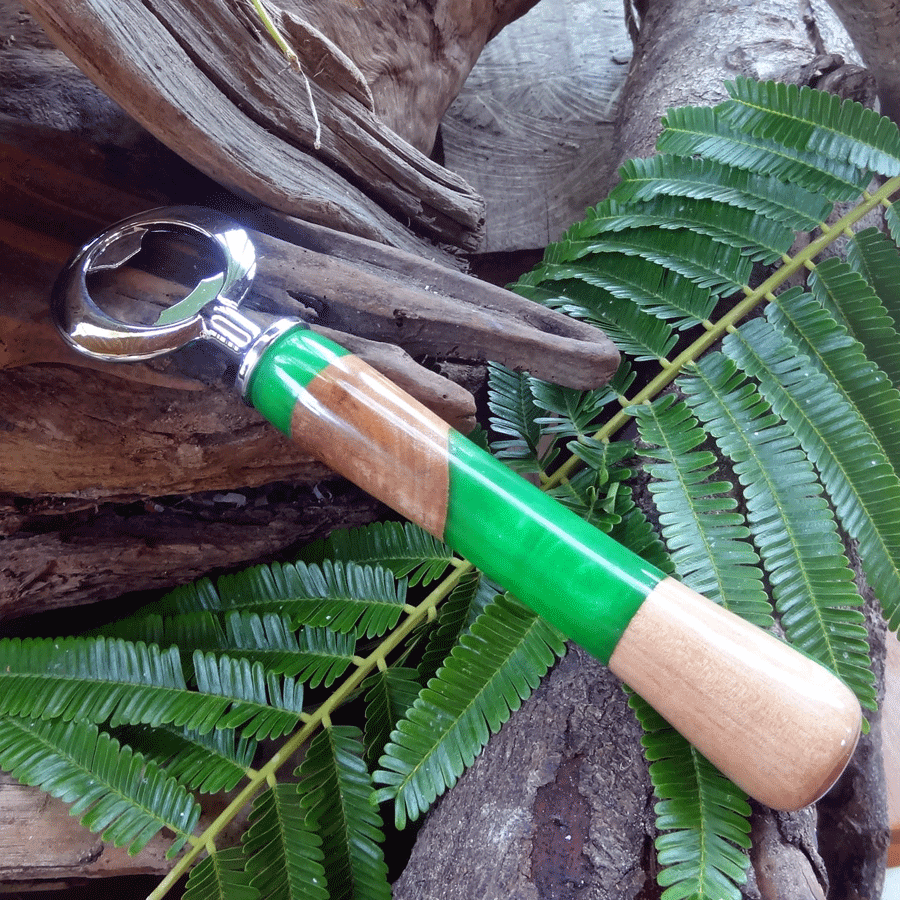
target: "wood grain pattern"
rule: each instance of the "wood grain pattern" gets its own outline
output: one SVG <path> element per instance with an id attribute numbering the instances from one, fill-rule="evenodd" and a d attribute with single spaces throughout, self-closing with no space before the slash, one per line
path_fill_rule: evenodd
<path id="1" fill-rule="evenodd" d="M 619 95 L 628 75 L 631 46 L 620 4 L 583 0 L 544 0 L 488 43 L 441 125 L 445 164 L 470 182 L 486 200 L 484 252 L 542 248 L 605 196 L 612 182 L 619 155 L 616 132 Z"/>
<path id="2" fill-rule="evenodd" d="M 801 655 L 766 632 L 737 617 L 669 577 L 650 594 L 623 635 L 610 660 L 610 669 L 644 698 L 712 762 L 755 799 L 775 809 L 794 810 L 810 804 L 829 789 L 845 767 L 857 744 L 862 714 L 854 695 L 823 667 Z"/>
<path id="3" fill-rule="evenodd" d="M 446 519 L 449 484 L 448 453 L 448 425 L 357 357 L 348 354 L 327 366 L 300 395 L 291 417 L 291 432 L 295 441 L 331 468 L 395 510 L 439 538 L 443 536 Z"/>

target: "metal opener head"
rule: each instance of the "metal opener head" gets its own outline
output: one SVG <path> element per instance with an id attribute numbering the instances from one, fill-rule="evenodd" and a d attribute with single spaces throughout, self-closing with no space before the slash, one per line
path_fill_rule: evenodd
<path id="1" fill-rule="evenodd" d="M 243 395 L 247 376 L 266 345 L 300 321 L 239 307 L 251 288 L 256 269 L 257 252 L 248 231 L 226 215 L 203 207 L 177 206 L 151 210 L 123 220 L 89 241 L 67 264 L 54 286 L 51 304 L 52 317 L 66 342 L 78 351 L 94 359 L 127 362 L 140 361 L 171 353 L 196 340 L 208 339 L 225 348 L 239 364 L 237 386 Z M 185 298 L 163 310 L 156 323 L 147 326 L 121 321 L 102 309 L 90 294 L 87 279 L 94 272 L 121 268 L 140 251 L 144 236 L 152 232 L 186 233 L 202 238 L 219 263 L 221 271 L 200 281 Z"/>

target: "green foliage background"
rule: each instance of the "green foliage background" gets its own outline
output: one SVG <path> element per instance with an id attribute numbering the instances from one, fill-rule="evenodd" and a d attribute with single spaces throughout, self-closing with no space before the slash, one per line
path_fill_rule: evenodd
<path id="1" fill-rule="evenodd" d="M 489 387 L 495 452 L 594 524 L 695 588 L 765 628 L 777 621 L 787 640 L 839 673 L 868 709 L 876 702 L 860 593 L 847 557 L 852 548 L 893 630 L 900 626 L 900 391 L 900 220 L 889 198 L 900 188 L 900 134 L 893 124 L 852 102 L 806 89 L 738 80 L 720 107 L 671 110 L 655 157 L 625 163 L 617 189 L 546 251 L 543 262 L 514 286 L 523 295 L 600 326 L 618 343 L 624 362 L 610 386 L 578 393 L 493 365 Z M 173 872 L 152 895 L 161 898 L 189 868 L 188 898 L 388 898 L 383 814 L 401 828 L 422 815 L 458 778 L 564 651 L 563 637 L 432 538 L 411 525 L 385 523 L 335 535 L 295 561 L 190 584 L 99 633 L 66 638 L 0 640 L 0 767 L 68 802 L 85 826 L 136 854 L 160 831 L 172 835 Z M 639 698 L 633 696 L 656 793 L 659 876 L 665 900 L 739 898 L 749 860 L 748 800 Z M 629 481 L 638 467 L 645 469 L 660 522 L 656 533 L 633 502 Z M 197 827 L 205 794 L 232 790 L 232 802 L 210 826 Z M 249 805 L 251 823 L 238 847 L 222 846 L 223 828 Z M 884 215 L 886 233 L 859 225 L 872 210 Z M 622 440 L 622 428 L 634 421 L 636 441 Z M 287 762 L 299 747 L 306 747 L 301 765 Z"/>

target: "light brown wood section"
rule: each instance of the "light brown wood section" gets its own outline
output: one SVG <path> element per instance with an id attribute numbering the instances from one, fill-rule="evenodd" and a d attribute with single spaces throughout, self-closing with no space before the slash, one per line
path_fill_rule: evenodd
<path id="1" fill-rule="evenodd" d="M 642 696 L 705 756 L 756 800 L 778 810 L 795 810 L 812 803 L 832 786 L 853 754 L 861 727 L 861 711 L 854 695 L 825 668 L 806 658 L 763 630 L 728 612 L 670 577 L 651 592 L 626 629 L 610 660 L 610 669 Z"/>
<path id="2" fill-rule="evenodd" d="M 291 429 L 295 441 L 331 468 L 404 516 L 438 537 L 442 537 L 446 520 L 448 491 L 448 425 L 357 357 L 349 355 L 339 358 L 323 370 L 303 393 L 292 414 Z"/>

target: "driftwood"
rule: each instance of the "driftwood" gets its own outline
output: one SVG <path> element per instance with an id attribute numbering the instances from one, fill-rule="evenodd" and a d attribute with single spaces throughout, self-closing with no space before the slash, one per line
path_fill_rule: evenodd
<path id="1" fill-rule="evenodd" d="M 516 21 L 488 43 L 458 96 L 441 122 L 441 136 L 445 165 L 464 176 L 486 200 L 485 234 L 480 253 L 543 248 L 603 197 L 615 170 L 618 97 L 628 74 L 631 46 L 620 4 L 585 0 L 543 0 L 526 16 Z"/>
<path id="2" fill-rule="evenodd" d="M 461 178 L 427 158 L 439 120 L 489 37 L 532 4 L 534 0 L 469 4 L 450 0 L 407 7 L 385 0 L 363 4 L 296 0 L 274 8 L 274 19 L 299 60 L 293 67 L 263 29 L 250 4 L 210 0 L 155 0 L 27 0 L 25 4 L 61 48 L 114 100 L 171 149 L 222 184 L 282 212 L 420 251 L 405 225 L 435 240 L 471 250 L 479 243 L 484 208 L 479 197 Z"/>

